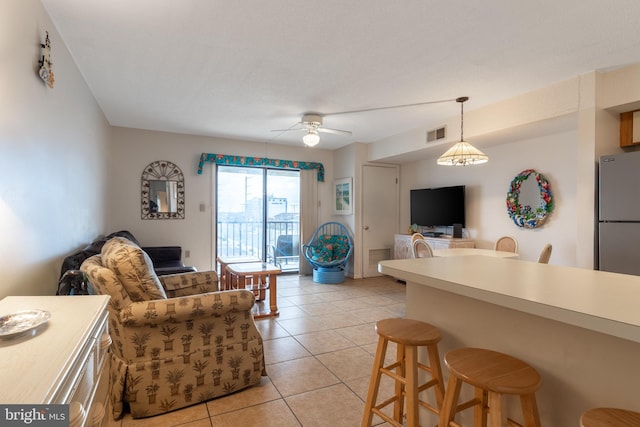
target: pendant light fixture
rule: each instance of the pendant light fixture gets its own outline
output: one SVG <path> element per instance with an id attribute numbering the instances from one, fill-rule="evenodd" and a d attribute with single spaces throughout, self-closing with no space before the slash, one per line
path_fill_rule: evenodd
<path id="1" fill-rule="evenodd" d="M 488 156 L 464 140 L 463 135 L 463 104 L 470 98 L 466 97 L 460 97 L 455 100 L 461 104 L 461 134 L 460 141 L 458 142 L 437 159 L 437 165 L 458 166 L 462 166 L 486 163 L 488 160 Z"/>

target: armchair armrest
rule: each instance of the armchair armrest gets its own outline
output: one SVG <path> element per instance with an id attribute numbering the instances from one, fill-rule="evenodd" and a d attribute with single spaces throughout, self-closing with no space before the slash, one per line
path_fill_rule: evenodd
<path id="1" fill-rule="evenodd" d="M 214 271 L 208 271 L 204 272 L 194 272 L 159 276 L 159 279 L 165 289 L 167 295 L 171 298 L 182 296 L 186 296 L 218 291 L 219 290 L 218 281 L 218 274 Z"/>
<path id="2" fill-rule="evenodd" d="M 111 333 L 114 338 L 114 354 L 128 363 L 153 364 L 154 354 L 162 353 L 162 360 L 169 362 L 174 358 L 181 362 L 195 352 L 214 351 L 240 345 L 247 340 L 261 343 L 262 339 L 255 325 L 251 310 L 255 302 L 255 297 L 251 291 L 243 290 L 233 290 L 162 300 L 134 302 L 118 312 L 111 312 L 115 317 L 110 321 Z"/>
<path id="3" fill-rule="evenodd" d="M 218 318 L 230 313 L 238 314 L 244 312 L 249 313 L 255 302 L 255 297 L 250 290 L 235 290 L 215 292 L 185 297 L 171 298 L 164 300 L 158 300 L 134 302 L 119 312 L 119 322 L 127 328 L 146 327 L 153 325 L 173 324 L 216 317 Z"/>

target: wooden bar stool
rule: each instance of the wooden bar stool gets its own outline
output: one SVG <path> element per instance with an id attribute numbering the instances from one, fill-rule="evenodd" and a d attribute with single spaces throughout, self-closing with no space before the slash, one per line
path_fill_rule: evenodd
<path id="1" fill-rule="evenodd" d="M 441 339 L 440 331 L 432 325 L 416 320 L 400 318 L 392 318 L 378 321 L 375 328 L 379 338 L 361 427 L 371 427 L 374 413 L 392 425 L 398 427 L 403 426 L 404 407 L 406 402 L 406 427 L 419 427 L 419 406 L 424 407 L 438 415 L 444 399 L 444 386 L 437 344 Z M 395 382 L 395 395 L 376 405 L 381 380 L 383 374 L 392 378 Z M 388 366 L 384 366 L 387 348 L 389 341 L 397 343 L 397 352 L 396 361 Z M 437 407 L 419 399 L 419 393 L 434 388 Z M 418 347 L 426 347 L 429 360 L 428 366 L 419 362 L 417 352 Z M 420 386 L 418 376 L 419 368 L 430 374 L 430 379 Z M 394 402 L 394 410 L 393 419 L 383 413 L 382 409 Z"/>
<path id="2" fill-rule="evenodd" d="M 607 408 L 602 407 L 588 410 L 581 416 L 580 423 L 580 427 L 635 427 L 640 426 L 640 413 L 623 409 L 613 408 Z"/>
<path id="3" fill-rule="evenodd" d="M 462 348 L 447 352 L 444 358 L 445 363 L 449 370 L 450 374 L 443 406 L 440 415 L 439 427 L 460 426 L 454 421 L 456 413 L 474 406 L 473 426 L 486 426 L 488 414 L 491 427 L 501 427 L 509 425 L 522 426 L 512 420 L 507 418 L 506 395 L 516 395 L 520 397 L 524 419 L 524 426 L 529 427 L 540 427 L 540 420 L 535 395 L 541 384 L 541 377 L 535 369 L 526 363 L 509 355 L 490 350 L 475 348 Z M 471 384 L 474 388 L 474 399 L 458 404 L 462 383 Z"/>

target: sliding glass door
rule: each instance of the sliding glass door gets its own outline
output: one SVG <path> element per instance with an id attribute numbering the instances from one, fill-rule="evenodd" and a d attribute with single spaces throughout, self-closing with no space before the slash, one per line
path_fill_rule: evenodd
<path id="1" fill-rule="evenodd" d="M 266 169 L 266 191 L 267 197 L 265 222 L 266 226 L 266 244 L 267 262 L 278 265 L 284 271 L 297 272 L 299 268 L 300 234 L 300 175 L 299 171 L 275 169 Z"/>
<path id="2" fill-rule="evenodd" d="M 299 253 L 300 185 L 299 171 L 248 167 L 226 166 L 218 165 L 217 169 L 216 226 L 217 233 L 216 250 L 217 255 L 231 257 L 252 257 L 278 265 L 284 271 L 298 271 Z"/>
<path id="3" fill-rule="evenodd" d="M 264 258 L 264 187 L 263 170 L 256 168 L 217 166 L 217 212 L 216 216 L 217 224 L 217 248 L 216 252 L 218 256 Z"/>

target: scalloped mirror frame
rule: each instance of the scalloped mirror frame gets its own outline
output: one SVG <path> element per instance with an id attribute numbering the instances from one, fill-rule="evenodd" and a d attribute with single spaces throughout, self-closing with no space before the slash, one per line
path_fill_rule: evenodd
<path id="1" fill-rule="evenodd" d="M 542 174 L 537 172 L 533 169 L 528 169 L 519 173 L 511 182 L 506 198 L 507 210 L 510 217 L 516 226 L 526 228 L 536 228 L 542 226 L 546 219 L 553 209 L 553 198 L 548 180 Z M 540 205 L 534 210 L 529 206 L 523 207 L 519 200 L 520 194 L 520 189 L 523 183 L 527 181 L 532 175 L 535 179 L 538 187 Z"/>
<path id="2" fill-rule="evenodd" d="M 184 175 L 179 167 L 172 162 L 159 160 L 151 163 L 144 168 L 141 178 L 141 219 L 185 219 L 185 190 Z M 152 210 L 150 198 L 151 194 L 151 181 L 176 181 L 176 207 L 175 212 L 157 212 Z"/>

